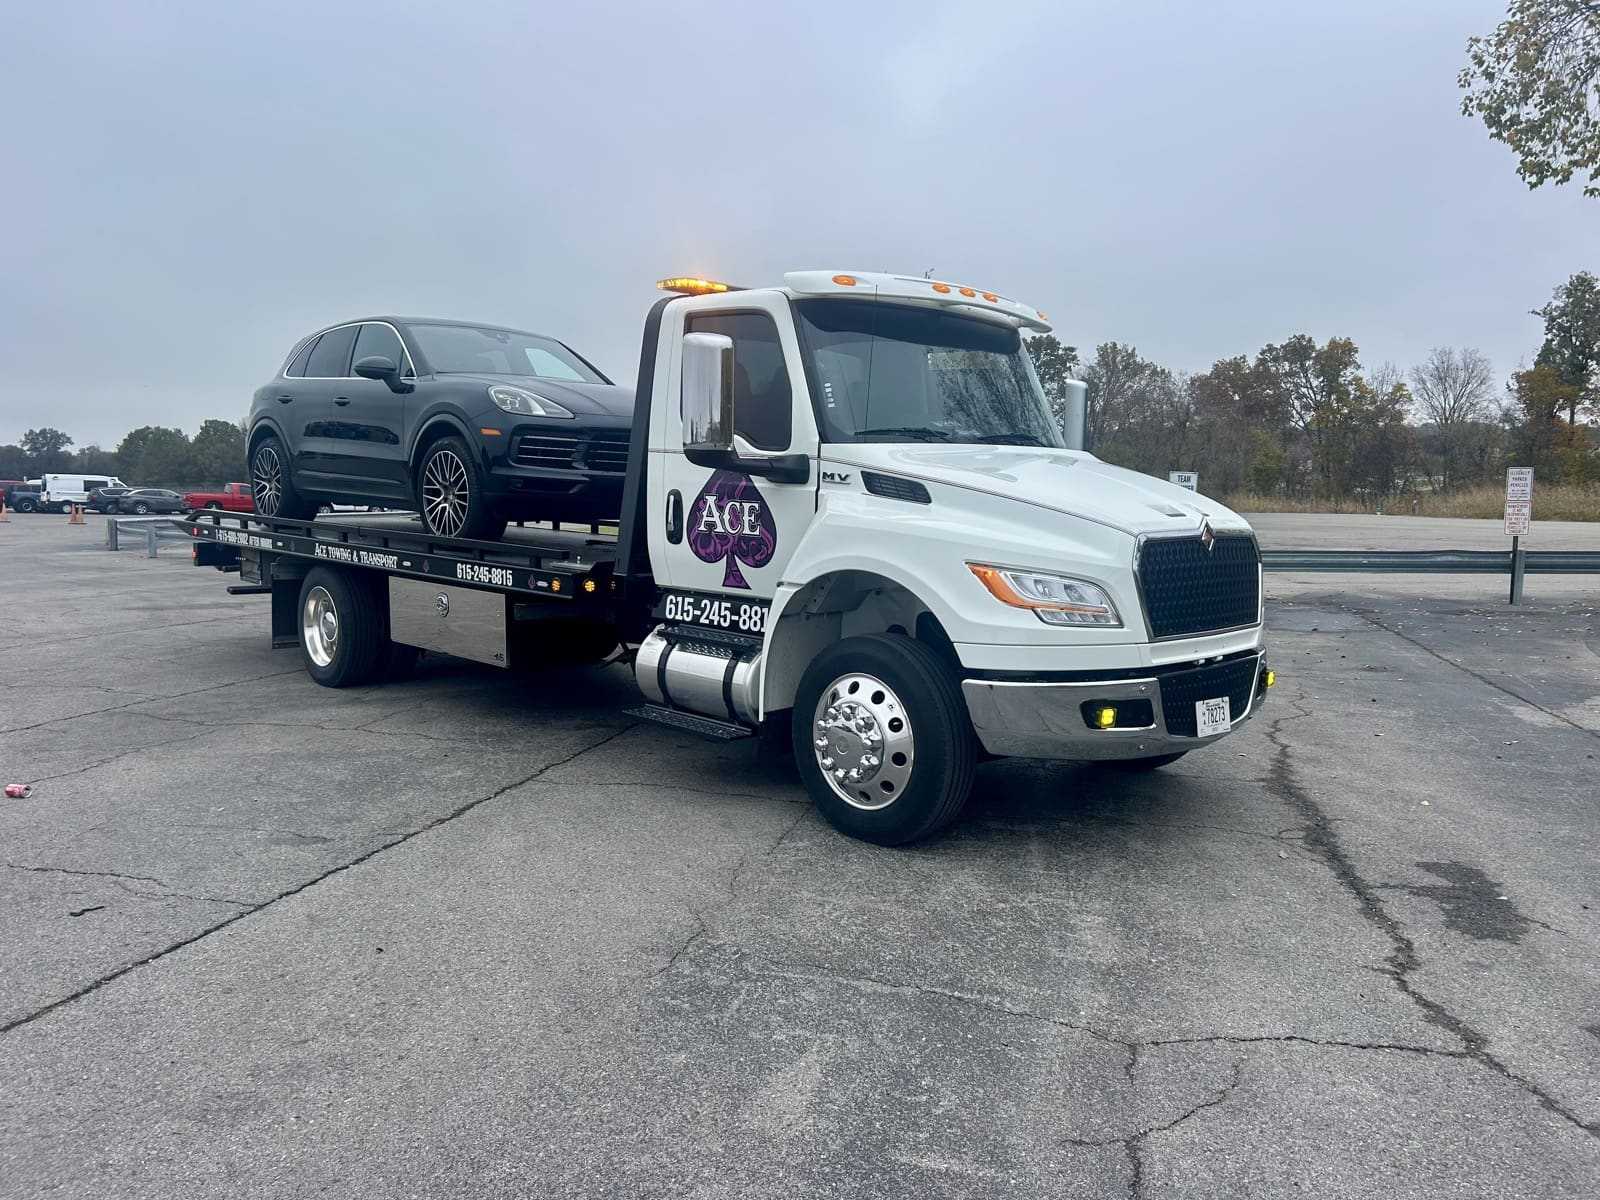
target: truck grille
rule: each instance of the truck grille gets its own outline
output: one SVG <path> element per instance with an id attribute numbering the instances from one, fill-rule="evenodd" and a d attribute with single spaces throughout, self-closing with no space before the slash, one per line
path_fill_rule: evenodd
<path id="1" fill-rule="evenodd" d="M 1136 570 L 1152 638 L 1159 640 L 1256 624 L 1260 610 L 1259 554 L 1254 538 L 1247 534 L 1217 534 L 1209 551 L 1200 537 L 1160 538 L 1143 542 Z"/>
<path id="2" fill-rule="evenodd" d="M 522 435 L 515 446 L 512 461 L 517 465 L 549 469 L 582 470 L 598 473 L 622 473 L 626 469 L 630 436 L 628 430 L 595 430 L 568 434 L 538 432 Z"/>
<path id="3" fill-rule="evenodd" d="M 1159 679 L 1162 702 L 1168 734 L 1194 738 L 1197 730 L 1195 706 L 1198 701 L 1226 696 L 1230 699 L 1230 716 L 1235 722 L 1244 716 L 1250 704 L 1260 655 L 1253 652 L 1245 656 L 1205 666 L 1163 675 Z"/>

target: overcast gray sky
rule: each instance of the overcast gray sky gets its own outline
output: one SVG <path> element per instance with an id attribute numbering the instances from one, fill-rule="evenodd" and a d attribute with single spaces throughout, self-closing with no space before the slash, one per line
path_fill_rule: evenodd
<path id="1" fill-rule="evenodd" d="M 1039 305 L 1080 348 L 1115 338 L 1172 367 L 1192 370 L 1298 332 L 1355 337 L 1367 364 L 1416 362 L 1436 343 L 1478 346 L 1502 376 L 1538 348 L 1539 322 L 1527 314 L 1573 271 L 1600 266 L 1600 205 L 1572 187 L 1529 192 L 1515 176 L 1512 155 L 1459 113 L 1456 77 L 1469 33 L 1489 31 L 1505 9 L 1499 0 L 1314 3 L 807 3 L 799 4 L 290 3 L 73 3 L 9 5 L 1 59 L 0 442 L 45 423 L 110 447 L 131 427 L 239 417 L 295 339 L 323 322 L 389 311 L 508 323 L 563 337 L 624 383 L 635 377 L 640 322 L 658 276 L 691 271 L 756 285 L 800 267 L 935 271 Z"/>

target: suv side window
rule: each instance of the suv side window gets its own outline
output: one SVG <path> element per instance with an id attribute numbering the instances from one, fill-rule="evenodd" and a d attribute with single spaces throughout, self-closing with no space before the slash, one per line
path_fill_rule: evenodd
<path id="1" fill-rule="evenodd" d="M 777 327 L 772 318 L 764 313 L 739 312 L 722 314 L 700 314 L 689 317 L 688 331 L 722 334 L 731 338 L 734 344 L 734 384 L 735 432 L 760 450 L 785 451 L 790 443 L 792 423 L 792 392 Z"/>
<path id="2" fill-rule="evenodd" d="M 350 326 L 324 333 L 319 339 L 309 358 L 305 371 L 306 378 L 344 377 L 349 374 L 350 356 L 358 328 Z"/>
<path id="3" fill-rule="evenodd" d="M 313 338 L 306 342 L 285 372 L 285 377 L 302 377 L 305 373 L 305 368 L 318 339 Z"/>
<path id="4" fill-rule="evenodd" d="M 385 324 L 368 323 L 361 326 L 352 357 L 352 364 L 368 356 L 381 355 L 392 360 L 401 371 L 405 372 L 407 360 L 403 345 L 393 329 Z"/>

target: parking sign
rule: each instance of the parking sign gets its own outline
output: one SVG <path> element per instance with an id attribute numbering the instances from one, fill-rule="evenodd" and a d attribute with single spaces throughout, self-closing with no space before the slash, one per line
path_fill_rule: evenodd
<path id="1" fill-rule="evenodd" d="M 1509 468 L 1507 472 L 1504 517 L 1504 531 L 1507 536 L 1520 536 L 1527 533 L 1531 520 L 1531 502 L 1533 482 L 1533 470 L 1529 468 Z"/>

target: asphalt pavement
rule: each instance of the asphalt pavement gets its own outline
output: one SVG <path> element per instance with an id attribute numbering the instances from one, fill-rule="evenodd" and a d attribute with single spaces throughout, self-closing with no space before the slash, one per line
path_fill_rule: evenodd
<path id="1" fill-rule="evenodd" d="M 99 521 L 19 515 L 0 527 L 1 778 L 34 784 L 27 800 L 0 800 L 0 1197 L 945 1197 L 1592 1197 L 1600 1192 L 1600 579 L 1530 577 L 1530 604 L 1508 610 L 1499 577 L 1269 576 L 1269 650 L 1281 679 L 1262 715 L 1219 745 L 1145 777 L 1071 764 L 990 762 L 964 820 L 937 842 L 893 851 L 843 839 L 816 816 L 788 764 L 750 743 L 712 744 L 630 719 L 633 689 L 623 668 L 517 677 L 451 660 L 427 660 L 417 678 L 366 690 L 327 691 L 306 678 L 295 650 L 269 650 L 266 597 L 228 597 L 225 576 L 191 567 L 182 547 L 107 553 Z"/>

